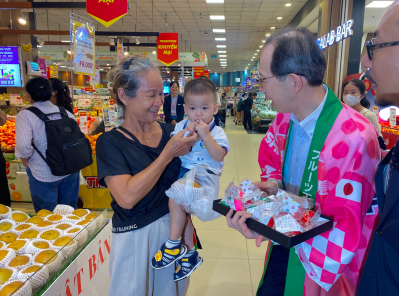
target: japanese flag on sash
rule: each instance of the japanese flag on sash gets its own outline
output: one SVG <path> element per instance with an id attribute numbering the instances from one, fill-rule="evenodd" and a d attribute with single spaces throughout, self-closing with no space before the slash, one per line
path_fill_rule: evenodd
<path id="1" fill-rule="evenodd" d="M 358 182 L 351 180 L 346 179 L 342 179 L 337 183 L 336 188 L 336 196 L 339 197 L 350 200 L 360 203 L 362 194 L 362 184 Z"/>

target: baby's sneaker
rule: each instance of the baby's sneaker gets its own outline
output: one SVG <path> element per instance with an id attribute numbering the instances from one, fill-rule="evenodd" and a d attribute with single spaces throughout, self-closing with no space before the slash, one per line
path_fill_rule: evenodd
<path id="1" fill-rule="evenodd" d="M 160 250 L 156 253 L 152 259 L 152 267 L 155 269 L 161 269 L 165 268 L 169 266 L 179 259 L 183 258 L 187 251 L 187 248 L 180 242 L 178 245 L 170 249 L 165 246 L 165 244 L 163 244 Z"/>
<path id="2" fill-rule="evenodd" d="M 179 281 L 184 279 L 191 275 L 195 269 L 196 269 L 202 264 L 203 260 L 199 255 L 197 251 L 193 250 L 187 253 L 183 258 L 178 261 L 178 265 L 174 274 L 174 281 Z"/>

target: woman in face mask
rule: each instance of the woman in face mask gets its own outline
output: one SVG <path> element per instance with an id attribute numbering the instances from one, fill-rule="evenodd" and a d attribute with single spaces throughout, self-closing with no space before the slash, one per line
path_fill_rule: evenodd
<path id="1" fill-rule="evenodd" d="M 384 150 L 387 148 L 382 137 L 380 124 L 378 123 L 378 119 L 374 112 L 369 110 L 370 105 L 369 101 L 365 98 L 365 94 L 366 86 L 361 80 L 357 79 L 352 80 L 348 81 L 344 84 L 343 89 L 343 96 L 342 101 L 348 106 L 349 106 L 361 114 L 374 125 L 379 135 L 378 139 L 379 139 L 380 148 Z"/>

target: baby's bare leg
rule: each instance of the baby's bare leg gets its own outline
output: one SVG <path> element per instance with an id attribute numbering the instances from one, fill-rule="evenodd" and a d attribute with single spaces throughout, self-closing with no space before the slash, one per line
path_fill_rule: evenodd
<path id="1" fill-rule="evenodd" d="M 170 225 L 170 230 L 169 239 L 174 241 L 179 240 L 182 236 L 182 235 L 186 220 L 186 214 L 183 210 L 180 205 L 176 204 L 176 203 L 173 199 L 169 198 L 169 202 L 170 220 L 171 220 Z"/>

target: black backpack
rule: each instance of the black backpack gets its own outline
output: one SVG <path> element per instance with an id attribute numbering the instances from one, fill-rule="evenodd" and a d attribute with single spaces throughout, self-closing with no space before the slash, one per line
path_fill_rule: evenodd
<path id="1" fill-rule="evenodd" d="M 75 173 L 88 166 L 93 163 L 91 146 L 89 141 L 81 131 L 79 126 L 75 120 L 69 117 L 66 111 L 63 107 L 59 107 L 60 112 L 45 114 L 36 107 L 31 107 L 27 109 L 39 117 L 43 121 L 45 122 L 45 129 L 47 137 L 47 142 L 46 159 L 36 147 L 32 141 L 33 148 L 38 152 L 41 157 L 47 164 L 50 168 L 52 174 L 56 176 L 63 176 Z M 55 120 L 51 120 L 46 116 L 55 114 L 61 114 L 61 119 Z"/>

